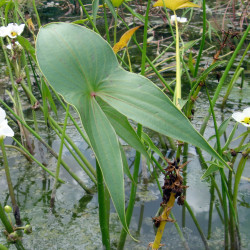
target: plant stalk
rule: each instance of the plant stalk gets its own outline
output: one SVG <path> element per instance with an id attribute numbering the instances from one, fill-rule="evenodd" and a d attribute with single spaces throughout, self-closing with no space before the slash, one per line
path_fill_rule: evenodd
<path id="1" fill-rule="evenodd" d="M 176 34 L 176 40 L 175 38 L 176 46 L 176 82 L 174 98 L 174 103 L 178 109 L 182 109 L 181 108 L 179 101 L 179 98 L 181 101 L 181 74 L 180 57 L 179 40 L 179 35 L 178 24 L 176 12 L 174 10 L 174 15 L 176 16 L 175 20 Z"/>
<path id="2" fill-rule="evenodd" d="M 16 223 L 17 225 L 21 225 L 22 223 L 21 221 L 19 208 L 16 201 L 13 187 L 11 179 L 11 177 L 9 169 L 7 157 L 4 144 L 4 140 L 3 136 L 0 136 L 0 145 L 2 152 L 4 163 L 5 173 L 8 186 L 9 192 L 11 198 L 11 202 L 13 207 L 13 214 L 15 218 Z"/>
<path id="3" fill-rule="evenodd" d="M 159 249 L 161 245 L 161 243 L 160 245 L 161 240 L 165 227 L 168 218 L 171 211 L 171 209 L 174 205 L 175 201 L 175 195 L 172 191 L 169 200 L 164 208 L 164 210 L 161 215 L 161 219 L 159 227 L 158 227 L 154 242 L 153 241 L 152 248 L 154 250 Z"/>
<path id="4" fill-rule="evenodd" d="M 68 117 L 69 111 L 69 104 L 67 104 L 66 114 L 65 117 L 63 129 L 62 133 L 60 146 L 58 155 L 56 171 L 54 185 L 52 191 L 50 203 L 51 208 L 53 208 L 54 207 L 56 191 L 59 177 L 61 162 L 63 149 L 65 136 L 66 129 Z"/>

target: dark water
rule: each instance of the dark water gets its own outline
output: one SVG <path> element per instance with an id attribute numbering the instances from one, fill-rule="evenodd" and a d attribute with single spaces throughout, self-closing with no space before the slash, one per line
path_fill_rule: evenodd
<path id="1" fill-rule="evenodd" d="M 87 195 L 71 177 L 61 168 L 60 177 L 67 182 L 57 189 L 55 210 L 51 211 L 49 205 L 53 179 L 43 174 L 39 166 L 34 163 L 28 163 L 26 159 L 14 150 L 7 150 L 8 157 L 17 200 L 20 207 L 23 222 L 31 224 L 33 228 L 33 234 L 23 236 L 23 245 L 28 249 L 101 249 L 102 244 L 99 226 L 97 194 Z M 125 249 L 147 249 L 149 242 L 153 242 L 155 233 L 151 218 L 155 216 L 161 202 L 160 192 L 157 188 L 156 181 L 151 176 L 144 161 L 142 161 L 139 180 L 137 197 L 133 216 L 130 227 L 132 235 L 141 242 L 137 243 L 128 236 Z M 209 183 L 199 180 L 204 172 L 201 166 L 194 147 L 190 145 L 188 151 L 187 183 L 188 187 L 186 198 L 192 209 L 205 235 L 207 235 L 209 206 L 210 200 Z M 218 105 L 215 110 L 218 124 L 229 117 L 236 110 L 241 110 L 249 105 L 250 90 L 249 85 L 249 64 L 246 59 L 243 65 L 245 69 L 245 86 L 243 91 L 235 86 L 223 112 Z M 249 209 L 250 196 L 249 181 L 242 179 L 239 187 L 238 210 L 242 243 L 242 249 L 250 249 L 248 219 L 250 214 Z M 152 17 L 152 26 L 159 25 L 152 41 L 148 46 L 148 56 L 153 59 L 159 50 L 155 41 L 163 38 L 167 38 L 160 46 L 161 51 L 172 42 L 171 35 L 167 26 L 158 18 Z M 182 230 L 190 249 L 204 249 L 204 245 L 189 213 L 186 210 L 185 226 Z M 224 228 L 217 212 L 214 207 L 212 223 L 212 236 L 208 242 L 211 249 L 223 249 L 224 239 Z M 43 22 L 59 20 L 76 20 L 80 17 L 72 13 L 64 17 L 66 10 L 60 10 L 54 5 L 39 9 Z M 179 236 L 173 223 L 167 223 L 162 243 L 167 244 L 161 249 L 184 249 Z M 200 38 L 201 16 L 201 11 L 194 11 L 193 20 L 182 35 L 184 42 Z M 205 92 L 202 92 L 196 102 L 194 118 L 192 122 L 198 130 L 209 107 Z M 92 152 L 82 140 L 73 127 L 68 127 L 67 132 L 79 148 L 93 165 L 95 161 Z M 84 182 L 91 188 L 92 183 L 80 168 L 68 151 L 64 149 L 63 158 Z M 112 207 L 110 223 L 112 245 L 114 249 L 122 229 L 117 216 Z M 39 123 L 39 130 L 41 134 L 55 150 L 59 150 L 60 140 L 52 130 L 47 130 L 43 123 Z M 0 199 L 2 204 L 11 204 L 3 168 L 0 167 Z M 211 64 L 215 52 L 219 45 L 219 40 L 214 36 L 210 46 L 216 46 L 204 54 L 200 67 L 206 67 Z M 56 167 L 56 160 L 41 146 L 35 141 L 36 157 L 40 157 L 39 148 L 43 149 L 49 169 L 54 171 Z M 140 71 L 140 54 L 131 42 L 132 47 L 130 51 L 131 60 L 135 73 Z M 209 76 L 207 83 L 212 96 L 218 83 L 216 76 L 212 72 Z M 182 207 L 175 205 L 172 211 L 181 228 L 182 222 Z M 4 80 L 5 62 L 1 59 L 1 99 L 4 94 L 3 90 L 8 80 Z M 133 164 L 135 152 L 125 145 L 129 165 Z M 167 70 L 162 74 L 170 83 L 175 76 L 174 70 Z M 205 135 L 205 139 L 214 134 L 213 121 L 210 120 Z M 189 82 L 183 77 L 183 96 L 187 91 Z M 160 146 L 158 136 L 148 131 L 156 145 Z M 242 176 L 250 177 L 249 160 Z M 63 123 L 65 115 L 63 110 L 58 106 L 59 118 Z M 221 103 L 223 97 L 226 91 L 226 86 L 224 86 L 217 103 Z M 244 126 L 239 125 L 236 136 L 247 130 Z M 126 183 L 127 199 L 130 189 L 130 183 L 127 179 Z M 6 244 L 6 238 L 0 234 L 0 244 Z M 231 121 L 227 131 L 228 136 L 235 122 Z M 152 81 L 160 85 L 160 81 L 156 77 L 150 76 Z M 170 149 L 165 152 L 166 157 L 174 157 Z M 175 48 L 172 48 L 164 57 L 172 56 Z M 31 119 L 30 111 L 27 104 L 25 114 Z M 231 147 L 237 147 L 239 140 L 232 142 Z M 138 30 L 137 37 L 139 42 L 142 31 Z M 163 176 L 159 174 L 159 181 L 163 184 Z M 162 65 L 162 68 L 169 66 L 169 62 Z M 16 248 L 12 245 L 7 245 L 11 250 Z M 5 142 L 11 144 L 13 140 L 9 139 Z M 210 160 L 209 156 L 205 154 L 205 159 Z M 72 114 L 79 120 L 72 109 Z M 235 85 L 239 86 L 240 78 Z M 100 26 L 103 20 L 98 20 Z M 228 52 L 226 47 L 223 54 Z M 230 76 L 234 73 L 232 68 Z M 234 165 L 237 166 L 239 158 Z M 215 141 L 209 142 L 213 145 Z M 0 162 L 2 166 L 2 158 Z"/>

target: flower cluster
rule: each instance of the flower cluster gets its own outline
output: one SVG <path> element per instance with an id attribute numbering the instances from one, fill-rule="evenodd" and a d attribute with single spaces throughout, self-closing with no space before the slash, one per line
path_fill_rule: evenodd
<path id="1" fill-rule="evenodd" d="M 15 136 L 14 135 L 14 131 L 8 126 L 8 122 L 6 118 L 6 113 L 0 106 L 0 139 L 4 139 L 6 136 L 11 137 Z"/>
<path id="2" fill-rule="evenodd" d="M 17 25 L 19 24 L 13 23 L 9 23 L 8 26 L 4 26 L 0 27 L 0 37 L 4 37 L 8 36 L 13 39 L 14 38 L 15 38 L 23 32 L 25 25 L 26 24 Z"/>

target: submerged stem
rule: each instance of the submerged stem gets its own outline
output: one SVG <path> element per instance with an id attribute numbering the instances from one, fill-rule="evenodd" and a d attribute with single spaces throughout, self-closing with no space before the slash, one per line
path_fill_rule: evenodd
<path id="1" fill-rule="evenodd" d="M 16 222 L 17 225 L 21 225 L 22 222 L 21 221 L 20 215 L 19 208 L 16 201 L 13 187 L 10 174 L 7 157 L 4 144 L 4 139 L 1 135 L 0 140 L 0 145 L 2 152 L 4 163 L 4 165 L 6 177 L 7 182 L 10 196 L 12 205 L 13 207 L 13 212 Z"/>
<path id="2" fill-rule="evenodd" d="M 96 163 L 97 183 L 98 193 L 99 213 L 99 219 L 100 227 L 102 235 L 102 242 L 105 248 L 105 249 L 109 250 L 110 248 L 110 244 L 109 225 L 110 205 L 110 197 L 106 186 L 103 177 L 101 169 L 97 160 L 96 159 Z"/>
<path id="3" fill-rule="evenodd" d="M 68 117 L 69 111 L 69 104 L 67 104 L 67 106 L 65 118 L 62 134 L 61 139 L 60 149 L 59 150 L 57 162 L 57 166 L 56 171 L 55 180 L 51 196 L 50 205 L 52 207 L 54 207 L 55 198 L 57 185 L 58 183 L 60 170 L 62 154 L 63 150 L 65 135 L 67 124 Z"/>

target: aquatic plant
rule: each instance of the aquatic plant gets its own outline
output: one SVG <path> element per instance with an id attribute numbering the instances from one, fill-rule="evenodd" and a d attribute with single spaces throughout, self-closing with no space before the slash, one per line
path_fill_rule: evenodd
<path id="1" fill-rule="evenodd" d="M 75 107 L 80 114 L 83 126 L 87 134 L 100 166 L 105 181 L 123 226 L 128 231 L 125 218 L 124 197 L 123 164 L 117 135 L 148 157 L 146 152 L 136 135 L 132 130 L 125 116 L 138 122 L 143 125 L 166 135 L 186 141 L 205 149 L 215 157 L 223 161 L 210 147 L 206 142 L 193 128 L 185 117 L 159 89 L 148 80 L 138 75 L 129 73 L 120 68 L 113 51 L 107 43 L 92 31 L 73 24 L 57 23 L 48 25 L 41 29 L 37 37 L 36 52 L 39 66 L 48 81 L 58 93 L 62 95 L 66 101 Z M 57 75 L 53 72 L 62 72 Z"/>
<path id="2" fill-rule="evenodd" d="M 145 4 L 140 1 L 93 1 L 91 6 L 83 4 L 81 0 L 75 2 L 75 11 L 81 14 L 73 23 L 54 23 L 43 26 L 38 33 L 41 23 L 35 0 L 32 0 L 33 10 L 23 13 L 24 7 L 17 1 L 1 1 L 0 6 L 1 25 L 0 30 L 0 41 L 6 65 L 6 73 L 10 78 L 11 85 L 5 84 L 8 100 L 0 99 L 1 106 L 7 111 L 8 119 L 19 125 L 13 130 L 21 132 L 13 134 L 13 145 L 3 145 L 10 150 L 17 150 L 24 155 L 29 162 L 33 161 L 45 171 L 54 183 L 53 188 L 45 190 L 53 212 L 57 216 L 56 195 L 57 188 L 64 184 L 64 175 L 59 177 L 62 166 L 83 190 L 83 195 L 91 196 L 98 190 L 99 220 L 103 245 L 108 249 L 124 249 L 127 233 L 136 239 L 140 237 L 130 226 L 136 200 L 141 166 L 144 175 L 148 171 L 163 197 L 163 201 L 157 214 L 152 211 L 153 223 L 157 232 L 147 241 L 156 241 L 150 245 L 155 249 L 159 248 L 163 239 L 163 230 L 167 222 L 174 222 L 184 248 L 189 247 L 180 227 L 185 228 L 187 215 L 191 217 L 206 249 L 212 243 L 207 241 L 211 237 L 213 213 L 217 212 L 224 228 L 224 244 L 226 250 L 229 246 L 237 248 L 241 243 L 238 214 L 239 196 L 239 186 L 249 153 L 248 130 L 235 138 L 238 123 L 231 129 L 232 119 L 219 119 L 215 109 L 222 87 L 243 46 L 250 28 L 248 26 L 243 33 L 224 32 L 225 37 L 215 36 L 222 40 L 218 46 L 215 41 L 211 44 L 214 30 L 206 16 L 206 0 L 202 2 L 203 29 L 201 38 L 189 42 L 185 34 L 193 14 L 192 7 L 200 6 L 187 0 L 172 1 L 168 0 L 157 1 L 153 6 L 162 8 L 153 8 L 150 0 Z M 209 183 L 211 193 L 207 239 L 190 204 L 185 199 L 187 182 L 188 150 L 189 144 L 195 145 L 200 161 L 203 174 L 202 178 Z M 191 124 L 197 99 L 201 93 L 203 98 L 208 100 L 209 108 L 203 110 L 204 117 L 208 112 L 199 134 Z M 25 227 L 13 227 L 0 205 L 0 217 L 8 233 L 7 238 L 13 241 L 17 248 L 22 249 L 16 230 L 22 230 L 26 233 L 33 231 L 28 223 Z M 222 106 L 224 106 L 237 80 L 244 72 L 244 59 L 250 49 L 247 45 L 229 84 Z M 113 239 L 110 231 L 111 199 L 123 227 L 119 239 Z M 93 151 L 96 162 L 92 164 L 69 134 L 72 130 L 76 131 L 83 142 Z M 60 139 L 60 147 L 57 154 L 40 130 L 40 124 Z M 64 159 L 63 151 L 64 146 L 88 179 L 87 185 L 78 173 L 73 171 L 70 164 Z M 164 32 L 169 29 L 171 42 L 166 42 L 165 32 L 162 41 L 156 41 L 160 18 L 169 25 L 164 25 Z M 209 85 L 211 76 L 217 68 L 224 70 L 214 93 Z M 208 119 L 212 114 L 214 131 L 208 141 L 201 136 L 206 129 Z M 177 203 L 182 204 L 182 221 L 175 221 L 172 208 L 178 195 Z M 57 160 L 55 166 L 47 166 L 47 159 L 42 155 L 36 156 L 42 147 Z M 240 123 L 248 127 L 249 115 L 244 109 L 243 114 L 237 113 L 232 116 Z M 130 166 L 123 143 L 137 150 Z M 153 130 L 159 139 L 159 146 L 146 133 L 144 127 Z M 226 51 L 226 45 L 230 38 L 234 39 L 235 51 Z M 162 73 L 176 66 L 176 79 Z M 217 46 L 213 59 L 205 57 L 206 52 Z M 127 189 L 129 198 L 125 200 L 125 174 L 129 180 Z M 60 122 L 61 109 L 65 111 L 64 122 Z M 104 19 L 104 28 L 99 26 L 99 17 Z M 149 53 L 150 46 L 157 48 L 155 54 Z M 158 178 L 165 174 L 163 187 Z M 208 61 L 207 68 L 201 68 L 204 60 Z M 203 156 L 204 151 L 208 152 L 212 159 L 207 160 L 208 156 Z M 165 155 L 171 148 L 173 155 Z M 169 16 L 167 8 L 175 13 Z M 3 121 L 3 130 L 9 125 Z M 134 51 L 138 51 L 135 64 Z M 139 233 L 143 217 L 138 224 Z M 27 110 L 32 112 L 27 120 Z M 240 140 L 237 146 L 231 142 Z M 75 116 L 82 118 L 80 124 Z M 184 86 L 185 90 L 183 97 L 181 90 Z M 100 9 L 99 3 L 106 7 Z M 153 22 L 157 18 L 157 27 Z M 170 25 L 175 22 L 175 29 Z M 167 236 L 171 233 L 165 229 Z M 45 172 L 40 173 L 46 178 Z"/>

